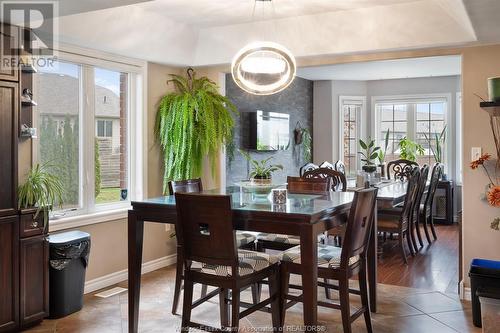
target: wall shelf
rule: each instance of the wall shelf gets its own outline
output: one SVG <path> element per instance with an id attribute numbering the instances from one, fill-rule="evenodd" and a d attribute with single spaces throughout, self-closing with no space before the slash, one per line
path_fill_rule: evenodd
<path id="1" fill-rule="evenodd" d="M 491 101 L 487 102 L 480 102 L 480 107 L 484 110 L 490 114 L 490 116 L 499 117 L 500 115 L 500 102 L 494 102 Z"/>

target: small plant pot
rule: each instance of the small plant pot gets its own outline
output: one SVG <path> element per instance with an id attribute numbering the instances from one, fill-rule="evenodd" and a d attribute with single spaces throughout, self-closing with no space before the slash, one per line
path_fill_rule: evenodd
<path id="1" fill-rule="evenodd" d="M 362 170 L 368 173 L 372 173 L 376 171 L 377 168 L 376 165 L 364 165 L 363 167 L 362 165 Z"/>
<path id="2" fill-rule="evenodd" d="M 252 177 L 250 180 L 252 184 L 259 185 L 268 185 L 272 184 L 272 178 L 270 177 L 260 177 L 256 176 L 258 177 Z"/>

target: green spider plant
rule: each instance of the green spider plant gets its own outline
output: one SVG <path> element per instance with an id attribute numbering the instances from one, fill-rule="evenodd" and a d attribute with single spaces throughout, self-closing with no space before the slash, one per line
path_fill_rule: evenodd
<path id="1" fill-rule="evenodd" d="M 434 132 L 435 147 L 433 147 L 433 141 L 432 139 L 428 137 L 426 133 L 424 133 L 425 138 L 428 143 L 432 153 L 437 163 L 442 163 L 443 152 L 443 148 L 445 144 L 446 138 L 446 124 L 440 134 Z"/>
<path id="2" fill-rule="evenodd" d="M 239 150 L 242 155 L 252 164 L 252 171 L 249 176 L 251 178 L 266 179 L 270 179 L 273 172 L 279 170 L 283 170 L 283 166 L 278 164 L 269 164 L 269 161 L 273 158 L 272 156 L 260 161 L 254 160 L 246 151 Z"/>
<path id="3" fill-rule="evenodd" d="M 225 144 L 232 141 L 234 121 L 232 115 L 237 113 L 236 107 L 230 102 L 228 98 L 219 94 L 217 85 L 206 77 L 197 78 L 194 70 L 190 68 L 187 72 L 187 77 L 171 74 L 171 79 L 167 83 L 172 83 L 177 91 L 169 93 L 162 98 L 156 116 L 155 135 L 162 149 L 164 167 L 163 188 L 164 194 L 167 190 L 169 180 L 183 180 L 201 177 L 203 158 L 208 155 L 212 168 L 212 175 L 215 175 L 215 164 L 218 153 Z"/>
<path id="4" fill-rule="evenodd" d="M 31 208 L 36 207 L 37 211 L 35 214 L 35 219 L 41 210 L 52 210 L 55 204 L 61 205 L 62 201 L 63 185 L 61 179 L 48 171 L 49 165 L 48 163 L 34 165 L 27 175 L 26 181 L 18 187 L 18 204 L 19 208 Z"/>

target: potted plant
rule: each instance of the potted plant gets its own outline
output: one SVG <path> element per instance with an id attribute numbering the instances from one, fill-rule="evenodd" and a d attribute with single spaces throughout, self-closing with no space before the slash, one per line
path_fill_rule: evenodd
<path id="1" fill-rule="evenodd" d="M 215 174 L 215 164 L 219 151 L 228 143 L 232 142 L 232 134 L 234 123 L 232 115 L 237 113 L 236 108 L 227 97 L 221 95 L 216 84 L 206 77 L 197 78 L 193 68 L 188 68 L 187 77 L 171 74 L 171 80 L 166 82 L 175 85 L 176 91 L 169 93 L 162 98 L 156 115 L 155 134 L 163 153 L 164 172 L 163 189 L 166 193 L 169 180 L 183 180 L 201 177 L 203 159 L 208 155 L 212 168 L 212 174 Z"/>
<path id="2" fill-rule="evenodd" d="M 432 153 L 434 158 L 437 163 L 442 163 L 443 161 L 443 148 L 445 144 L 446 136 L 446 124 L 440 134 L 436 133 L 434 133 L 434 137 L 435 143 L 434 143 L 432 138 L 429 138 L 424 132 L 424 136 L 429 145 L 431 152 Z M 446 175 L 443 174 L 443 179 L 446 179 Z"/>
<path id="3" fill-rule="evenodd" d="M 260 161 L 255 160 L 250 156 L 248 152 L 240 150 L 240 152 L 252 165 L 252 170 L 250 174 L 250 181 L 254 184 L 264 185 L 268 185 L 272 183 L 272 173 L 278 170 L 283 170 L 283 166 L 278 164 L 269 164 L 269 161 L 273 158 L 272 156 Z"/>
<path id="4" fill-rule="evenodd" d="M 61 205 L 62 201 L 63 186 L 60 179 L 49 171 L 49 165 L 46 163 L 34 165 L 27 175 L 25 182 L 18 187 L 18 205 L 22 215 L 29 215 L 31 220 L 29 223 L 32 228 L 46 227 L 48 224 L 48 213 L 56 204 Z M 23 220 L 28 218 L 22 217 Z"/>
<path id="5" fill-rule="evenodd" d="M 385 159 L 387 151 L 389 144 L 389 138 L 390 130 L 388 129 L 385 135 L 384 140 L 384 149 L 379 149 L 378 152 L 377 158 L 379 162 L 379 166 L 381 171 L 381 177 L 385 177 L 385 169 L 386 171 L 385 163 Z"/>
<path id="6" fill-rule="evenodd" d="M 419 144 L 413 141 L 408 139 L 407 137 L 403 137 L 399 142 L 400 152 L 400 158 L 412 161 L 416 161 L 417 157 L 417 155 L 424 155 L 425 151 L 425 150 L 422 145 Z"/>
<path id="7" fill-rule="evenodd" d="M 363 139 L 359 139 L 359 144 L 364 151 L 358 153 L 362 156 L 361 161 L 365 163 L 362 167 L 363 171 L 368 173 L 372 173 L 376 171 L 376 165 L 374 161 L 378 156 L 378 152 L 381 148 L 377 146 L 375 148 L 375 141 L 369 137 L 366 143 Z"/>

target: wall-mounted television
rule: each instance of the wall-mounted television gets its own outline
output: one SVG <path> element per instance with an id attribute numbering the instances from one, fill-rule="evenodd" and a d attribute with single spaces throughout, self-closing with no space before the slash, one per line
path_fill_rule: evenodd
<path id="1" fill-rule="evenodd" d="M 248 118 L 248 142 L 247 149 L 261 151 L 269 151 L 284 150 L 288 149 L 290 143 L 289 114 L 288 114 L 258 110 L 253 112 L 247 112 Z"/>

